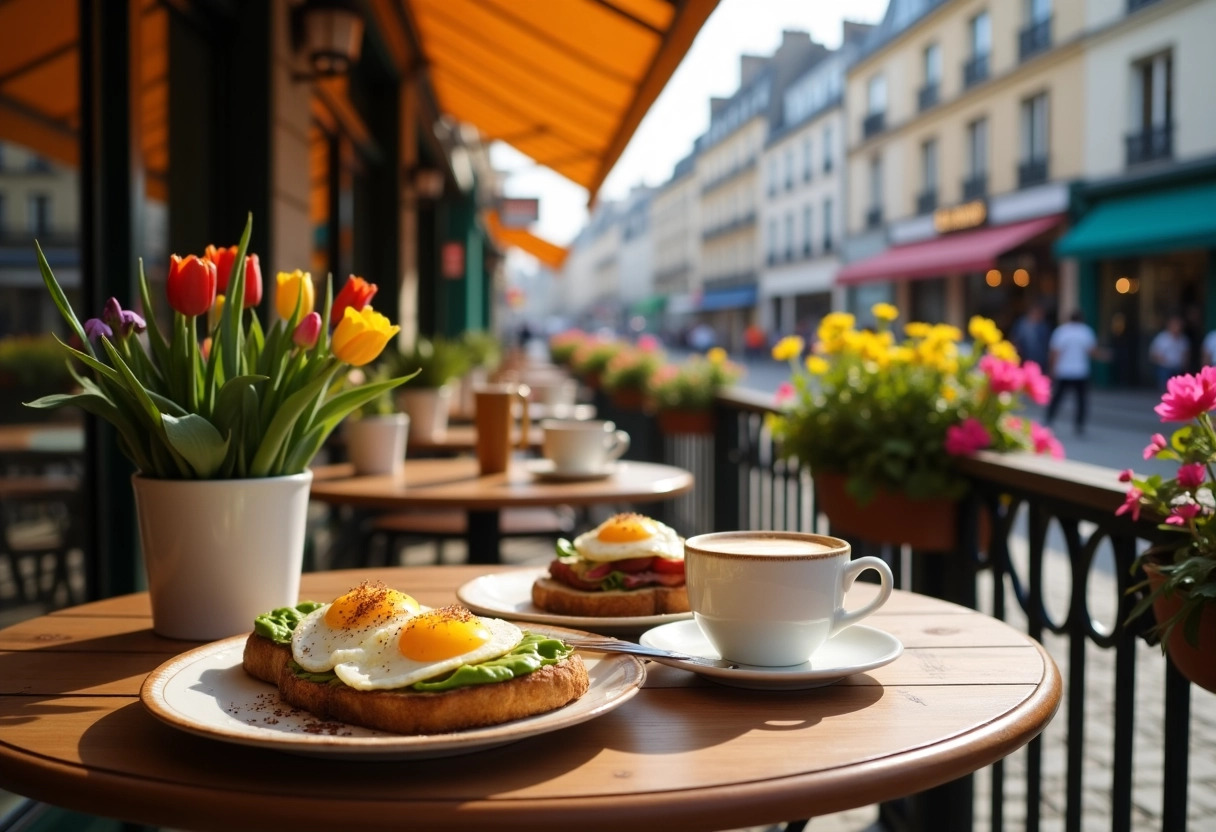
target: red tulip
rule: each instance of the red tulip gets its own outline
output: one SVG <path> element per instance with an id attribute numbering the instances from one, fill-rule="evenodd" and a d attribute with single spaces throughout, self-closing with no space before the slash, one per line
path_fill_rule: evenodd
<path id="1" fill-rule="evenodd" d="M 215 264 L 217 272 L 217 292 L 226 293 L 232 273 L 238 247 L 217 248 L 213 245 L 208 245 L 205 251 L 205 258 Z M 260 303 L 262 296 L 262 279 L 258 255 L 250 254 L 246 256 L 245 286 L 243 307 L 248 308 Z"/>
<path id="2" fill-rule="evenodd" d="M 214 303 L 217 290 L 217 274 L 214 262 L 190 254 L 185 259 L 172 254 L 167 281 L 167 292 L 170 305 L 176 311 L 191 317 L 206 314 Z"/>
<path id="3" fill-rule="evenodd" d="M 351 274 L 346 283 L 338 294 L 334 301 L 330 317 L 330 323 L 331 327 L 335 326 L 343 320 L 344 313 L 346 308 L 352 308 L 356 311 L 361 311 L 369 303 L 378 290 L 378 286 Z"/>

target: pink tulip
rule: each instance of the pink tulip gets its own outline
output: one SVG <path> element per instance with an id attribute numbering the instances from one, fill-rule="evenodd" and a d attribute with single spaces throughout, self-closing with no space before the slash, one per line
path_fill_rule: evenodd
<path id="1" fill-rule="evenodd" d="M 305 349 L 310 349 L 315 346 L 319 336 L 322 322 L 319 313 L 312 311 L 302 319 L 293 332 L 293 342 L 298 346 Z"/>

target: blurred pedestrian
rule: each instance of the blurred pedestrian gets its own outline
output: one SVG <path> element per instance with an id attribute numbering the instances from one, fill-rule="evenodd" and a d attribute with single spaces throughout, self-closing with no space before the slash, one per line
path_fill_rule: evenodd
<path id="1" fill-rule="evenodd" d="M 1202 355 L 1201 362 L 1203 366 L 1211 366 L 1216 365 L 1216 328 L 1206 335 L 1202 343 Z"/>
<path id="2" fill-rule="evenodd" d="M 1034 303 L 1014 325 L 1011 334 L 1011 340 L 1023 361 L 1033 361 L 1043 368 L 1047 366 L 1049 355 L 1049 344 L 1051 332 L 1041 307 Z"/>
<path id="3" fill-rule="evenodd" d="M 1150 343 L 1149 352 L 1150 361 L 1154 365 L 1158 389 L 1165 390 L 1168 379 L 1185 372 L 1190 350 L 1190 341 L 1183 331 L 1184 323 L 1180 316 L 1174 314 L 1168 320 L 1165 328 L 1158 333 Z"/>
<path id="4" fill-rule="evenodd" d="M 1053 389 L 1045 421 L 1050 427 L 1065 395 L 1073 395 L 1075 399 L 1074 424 L 1077 435 L 1084 433 L 1088 407 L 1088 391 L 1091 372 L 1091 357 L 1097 353 L 1097 338 L 1091 327 L 1084 322 L 1082 313 L 1077 309 L 1071 315 L 1069 321 L 1057 327 L 1051 334 L 1049 344 L 1049 370 L 1053 380 Z"/>

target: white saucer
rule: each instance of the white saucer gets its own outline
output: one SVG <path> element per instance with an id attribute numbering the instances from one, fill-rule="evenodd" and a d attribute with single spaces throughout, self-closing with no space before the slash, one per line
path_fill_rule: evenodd
<path id="1" fill-rule="evenodd" d="M 614 461 L 609 463 L 597 471 L 572 472 L 555 470 L 553 459 L 534 459 L 526 461 L 525 466 L 529 473 L 538 479 L 563 482 L 586 481 L 605 479 L 613 475 L 618 467 Z"/>
<path id="2" fill-rule="evenodd" d="M 720 684 L 742 688 L 776 690 L 797 690 L 826 686 L 849 676 L 889 664 L 902 654 L 903 646 L 895 637 L 883 631 L 863 625 L 853 625 L 843 630 L 817 650 L 812 660 L 800 665 L 770 668 L 720 668 L 686 664 L 671 664 L 704 676 Z M 704 658 L 721 659 L 720 655 L 705 636 L 695 620 L 685 620 L 660 626 L 642 633 L 640 644 Z"/>

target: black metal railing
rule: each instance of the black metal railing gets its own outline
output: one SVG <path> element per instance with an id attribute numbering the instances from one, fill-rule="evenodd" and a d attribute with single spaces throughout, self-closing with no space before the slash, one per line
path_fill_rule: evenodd
<path id="1" fill-rule="evenodd" d="M 963 88 L 968 88 L 985 80 L 989 77 L 989 54 L 976 55 L 964 62 L 963 67 Z"/>
<path id="2" fill-rule="evenodd" d="M 866 229 L 875 229 L 881 226 L 883 221 L 883 212 L 881 207 L 875 207 L 869 209 L 866 214 Z"/>
<path id="3" fill-rule="evenodd" d="M 1146 127 L 1140 132 L 1126 136 L 1126 162 L 1128 166 L 1153 161 L 1173 158 L 1173 127 L 1171 123 L 1163 125 Z"/>
<path id="4" fill-rule="evenodd" d="M 868 138 L 882 132 L 885 128 L 885 112 L 878 112 L 867 115 L 863 121 L 863 138 Z"/>
<path id="5" fill-rule="evenodd" d="M 918 109 L 921 111 L 927 110 L 937 104 L 939 99 L 939 86 L 937 82 L 934 82 L 926 84 L 918 90 Z"/>
<path id="6" fill-rule="evenodd" d="M 985 172 L 979 174 L 975 174 L 963 181 L 962 186 L 963 200 L 966 201 L 983 198 L 987 193 L 987 176 Z"/>
<path id="7" fill-rule="evenodd" d="M 1023 61 L 1050 48 L 1051 44 L 1051 17 L 1049 16 L 1042 20 L 1030 24 L 1019 31 L 1019 60 Z"/>
<path id="8" fill-rule="evenodd" d="M 978 608 L 1040 640 L 1056 658 L 1067 684 L 1062 711 L 1038 740 L 976 776 L 990 785 L 988 801 L 973 802 L 969 778 L 882 809 L 890 828 L 933 828 L 933 800 L 966 800 L 976 825 L 993 831 L 1096 827 L 1131 830 L 1134 809 L 1137 828 L 1186 829 L 1188 785 L 1205 775 L 1188 773 L 1191 686 L 1155 649 L 1144 645 L 1142 622 L 1122 626 L 1136 599 L 1127 590 L 1139 580 L 1130 570 L 1137 552 L 1161 537 L 1155 525 L 1113 515 L 1124 496 L 1115 470 L 1018 454 L 986 454 L 962 463 L 972 486 L 959 514 L 958 547 L 953 553 L 927 553 L 851 540 L 855 549 L 878 553 L 892 564 L 898 586 L 940 595 Z M 673 503 L 670 517 L 685 536 L 720 529 L 831 530 L 817 509 L 811 472 L 796 460 L 782 457 L 765 422 L 773 410 L 771 396 L 736 390 L 717 397 L 714 407 L 715 433 L 711 436 L 662 437 L 653 418 L 642 429 L 655 431 L 663 460 L 695 472 L 696 499 Z M 1160 802 L 1148 780 L 1133 781 L 1133 737 L 1138 763 L 1169 772 L 1156 780 Z M 921 825 L 898 826 L 904 810 L 921 819 Z M 602 418 L 616 417 L 609 407 Z"/>
<path id="9" fill-rule="evenodd" d="M 1044 183 L 1048 180 L 1048 158 L 1029 159 L 1018 164 L 1018 188 L 1024 188 Z"/>
<path id="10" fill-rule="evenodd" d="M 937 208 L 937 193 L 936 189 L 928 189 L 917 195 L 916 202 L 917 213 L 920 215 L 931 213 Z"/>

